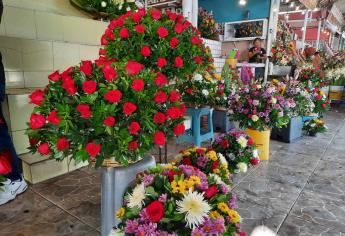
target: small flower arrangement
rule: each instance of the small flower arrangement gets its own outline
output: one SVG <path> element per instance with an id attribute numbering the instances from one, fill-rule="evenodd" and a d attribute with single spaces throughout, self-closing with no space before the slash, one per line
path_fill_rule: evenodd
<path id="1" fill-rule="evenodd" d="M 319 89 L 321 88 L 316 87 L 312 89 L 311 88 L 310 92 L 312 100 L 315 106 L 313 112 L 313 113 L 317 114 L 321 114 L 325 112 L 330 109 L 330 101 L 322 90 Z"/>
<path id="2" fill-rule="evenodd" d="M 325 77 L 325 73 L 319 70 L 317 70 L 310 68 L 306 68 L 308 69 L 302 69 L 299 75 L 299 79 L 305 86 L 306 87 L 312 86 L 312 87 L 316 86 L 317 87 L 322 87 L 326 86 L 327 82 Z"/>
<path id="3" fill-rule="evenodd" d="M 242 219 L 234 207 L 235 196 L 232 196 L 229 188 L 221 180 L 217 175 L 206 175 L 195 167 L 183 165 L 179 166 L 167 165 L 160 166 L 138 175 L 138 179 L 134 188 L 130 188 L 125 195 L 124 206 L 118 210 L 117 216 L 121 221 L 116 235 L 154 235 L 158 236 L 203 235 L 236 235 L 240 233 L 239 224 Z"/>
<path id="4" fill-rule="evenodd" d="M 289 118 L 285 112 L 286 110 L 286 103 L 285 99 L 274 86 L 263 86 L 259 83 L 254 83 L 254 84 L 236 89 L 232 90 L 228 99 L 228 111 L 230 115 L 230 119 L 234 121 L 239 121 L 240 128 L 249 128 L 261 131 L 275 127 L 281 127 L 287 124 L 289 120 Z"/>
<path id="5" fill-rule="evenodd" d="M 231 184 L 231 175 L 230 175 L 228 163 L 225 157 L 220 153 L 215 152 L 214 150 L 201 147 L 195 147 L 184 150 L 181 154 L 177 157 L 178 165 L 183 165 L 194 166 L 202 171 L 206 174 L 214 174 L 219 175 L 223 182 L 229 185 Z"/>
<path id="6" fill-rule="evenodd" d="M 199 8 L 198 19 L 198 28 L 201 34 L 201 37 L 208 39 L 215 40 L 219 41 L 219 34 L 218 25 L 213 16 L 212 12 L 209 12 L 202 8 Z"/>
<path id="7" fill-rule="evenodd" d="M 328 129 L 326 126 L 324 121 L 320 119 L 312 119 L 304 122 L 303 130 L 308 134 L 306 135 L 312 136 L 316 136 L 317 133 L 323 133 L 327 131 Z"/>
<path id="8" fill-rule="evenodd" d="M 276 65 L 286 66 L 291 64 L 293 57 L 292 59 L 291 55 L 288 50 L 291 50 L 281 45 L 283 44 L 277 44 L 271 47 L 273 48 L 271 50 L 272 54 L 272 62 L 275 66 Z"/>
<path id="9" fill-rule="evenodd" d="M 247 172 L 248 166 L 257 166 L 260 162 L 258 150 L 252 138 L 245 133 L 241 131 L 232 130 L 225 134 L 222 134 L 216 138 L 216 139 L 212 144 L 212 148 L 217 152 L 219 156 L 221 156 L 226 159 L 226 161 L 228 164 L 228 168 L 231 173 Z"/>

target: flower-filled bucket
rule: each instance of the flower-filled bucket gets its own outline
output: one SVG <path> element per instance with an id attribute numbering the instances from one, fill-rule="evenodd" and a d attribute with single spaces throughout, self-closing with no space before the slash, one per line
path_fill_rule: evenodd
<path id="1" fill-rule="evenodd" d="M 269 129 L 262 131 L 255 130 L 251 129 L 247 128 L 249 129 L 246 129 L 246 133 L 253 139 L 256 144 L 258 151 L 259 149 L 259 154 L 260 160 L 269 160 L 269 153 L 270 135 L 270 131 Z"/>

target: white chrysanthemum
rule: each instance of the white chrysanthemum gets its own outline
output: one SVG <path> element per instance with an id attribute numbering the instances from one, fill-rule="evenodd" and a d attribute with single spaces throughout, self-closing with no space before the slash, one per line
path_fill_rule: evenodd
<path id="1" fill-rule="evenodd" d="M 104 0 L 103 2 L 102 0 L 101 5 L 103 8 L 107 6 L 107 4 Z"/>
<path id="2" fill-rule="evenodd" d="M 242 148 L 248 147 L 247 146 L 248 141 L 245 137 L 241 136 L 237 139 L 237 141 L 240 145 Z"/>
<path id="3" fill-rule="evenodd" d="M 129 194 L 128 197 L 128 207 L 132 208 L 137 207 L 140 209 L 141 209 L 144 203 L 144 201 L 146 194 L 146 190 L 144 184 L 145 183 L 140 183 L 142 184 L 138 184 L 133 190 L 132 194 Z"/>
<path id="4" fill-rule="evenodd" d="M 257 115 L 253 115 L 251 119 L 255 122 L 259 120 L 259 117 Z"/>
<path id="5" fill-rule="evenodd" d="M 122 230 L 118 229 L 115 229 L 111 230 L 111 231 L 108 236 L 125 236 L 125 234 Z"/>
<path id="6" fill-rule="evenodd" d="M 218 153 L 219 160 L 221 165 L 225 165 L 228 166 L 228 163 L 226 159 L 222 153 Z"/>
<path id="7" fill-rule="evenodd" d="M 209 91 L 205 89 L 203 89 L 202 92 L 204 96 L 208 96 L 209 95 Z"/>
<path id="8" fill-rule="evenodd" d="M 193 192 L 191 190 L 186 194 L 184 194 L 184 197 L 182 201 L 178 201 L 176 202 L 177 206 L 177 212 L 185 214 L 185 219 L 187 223 L 187 226 L 192 229 L 200 225 L 204 222 L 205 216 L 206 218 L 208 214 L 211 209 L 210 205 L 206 202 L 204 198 L 203 193 Z"/>
<path id="9" fill-rule="evenodd" d="M 259 156 L 258 149 L 254 149 L 253 152 L 253 157 L 258 158 Z"/>
<path id="10" fill-rule="evenodd" d="M 131 7 L 130 9 L 129 5 L 126 9 L 127 12 L 131 11 Z"/>
<path id="11" fill-rule="evenodd" d="M 196 81 L 202 81 L 203 80 L 203 76 L 200 74 L 195 74 L 193 79 Z"/>
<path id="12" fill-rule="evenodd" d="M 247 164 L 242 162 L 241 162 L 236 165 L 236 166 L 240 172 L 246 173 L 247 171 Z"/>
<path id="13" fill-rule="evenodd" d="M 216 174 L 211 173 L 211 174 L 208 175 L 210 176 L 208 177 L 213 178 L 213 180 L 215 180 L 217 185 L 225 184 L 222 180 L 220 176 Z"/>

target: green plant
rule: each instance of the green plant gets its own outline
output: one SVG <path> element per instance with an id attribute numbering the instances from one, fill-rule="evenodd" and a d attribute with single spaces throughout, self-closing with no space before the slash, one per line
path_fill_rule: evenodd
<path id="1" fill-rule="evenodd" d="M 333 86 L 345 86 L 345 77 L 343 74 L 339 79 L 333 80 L 331 84 Z"/>
<path id="2" fill-rule="evenodd" d="M 304 122 L 303 130 L 309 135 L 311 136 L 315 136 L 318 133 L 323 133 L 327 131 L 329 129 L 325 126 L 325 122 L 323 120 L 319 119 L 311 119 L 313 120 L 308 120 Z"/>

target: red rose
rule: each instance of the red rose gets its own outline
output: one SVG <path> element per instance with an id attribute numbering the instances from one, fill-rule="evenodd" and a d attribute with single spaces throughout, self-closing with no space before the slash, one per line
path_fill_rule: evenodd
<path id="1" fill-rule="evenodd" d="M 144 33 L 145 31 L 145 26 L 143 25 L 137 25 L 134 27 L 136 32 L 139 33 Z"/>
<path id="2" fill-rule="evenodd" d="M 161 112 L 157 112 L 154 116 L 153 120 L 155 122 L 153 123 L 159 124 L 163 124 L 165 123 L 167 118 L 166 118 L 165 114 Z"/>
<path id="3" fill-rule="evenodd" d="M 254 143 L 254 141 L 250 136 L 247 143 L 247 145 L 252 146 Z"/>
<path id="4" fill-rule="evenodd" d="M 165 92 L 161 91 L 157 92 L 154 98 L 154 102 L 158 104 L 165 103 L 167 100 L 167 94 Z"/>
<path id="5" fill-rule="evenodd" d="M 194 61 L 196 64 L 200 64 L 203 60 L 203 58 L 199 56 L 195 56 L 194 59 Z"/>
<path id="6" fill-rule="evenodd" d="M 178 124 L 176 127 L 175 126 L 173 131 L 175 135 L 175 136 L 179 136 L 184 134 L 185 130 L 185 127 L 183 123 L 182 124 Z"/>
<path id="7" fill-rule="evenodd" d="M 216 161 L 212 163 L 212 170 L 217 169 L 219 167 L 219 163 L 220 162 Z"/>
<path id="8" fill-rule="evenodd" d="M 124 39 L 130 38 L 129 37 L 129 30 L 126 28 L 122 28 L 119 33 L 121 38 Z"/>
<path id="9" fill-rule="evenodd" d="M 67 149 L 69 149 L 70 145 L 69 141 L 65 138 L 59 138 L 56 145 L 58 151 L 63 151 Z"/>
<path id="10" fill-rule="evenodd" d="M 179 108 L 175 107 L 170 107 L 167 111 L 167 116 L 171 119 L 176 119 L 180 118 L 181 114 L 181 112 Z"/>
<path id="11" fill-rule="evenodd" d="M 79 104 L 76 109 L 77 109 L 77 110 L 80 114 L 82 118 L 87 119 L 91 117 L 91 113 L 89 105 L 83 104 Z"/>
<path id="12" fill-rule="evenodd" d="M 4 159 L 1 155 L 0 157 L 0 175 L 4 175 L 8 174 L 12 172 L 12 166 L 10 162 L 11 161 L 8 161 L 5 157 Z"/>
<path id="13" fill-rule="evenodd" d="M 107 126 L 112 127 L 114 126 L 116 121 L 114 117 L 110 116 L 106 117 L 103 121 L 103 124 Z"/>
<path id="14" fill-rule="evenodd" d="M 115 69 L 111 66 L 109 65 L 105 65 L 102 70 L 103 72 L 103 74 L 106 80 L 109 81 L 113 80 L 117 78 L 117 73 Z"/>
<path id="15" fill-rule="evenodd" d="M 104 96 L 104 99 L 110 103 L 119 103 L 122 97 L 122 92 L 119 90 L 112 90 L 108 91 Z"/>
<path id="16" fill-rule="evenodd" d="M 322 108 L 326 108 L 327 106 L 328 105 L 324 103 L 320 106 L 322 106 Z"/>
<path id="17" fill-rule="evenodd" d="M 205 150 L 201 148 L 197 148 L 196 151 L 199 155 L 202 154 L 206 153 L 205 152 Z"/>
<path id="18" fill-rule="evenodd" d="M 58 115 L 57 113 L 58 112 L 54 110 L 52 111 L 51 111 L 47 118 L 47 121 L 54 125 L 58 125 L 60 123 L 61 119 Z"/>
<path id="19" fill-rule="evenodd" d="M 88 60 L 86 61 L 82 61 L 82 65 L 80 67 L 80 71 L 82 72 L 87 76 L 93 75 L 92 74 L 92 62 Z"/>
<path id="20" fill-rule="evenodd" d="M 132 83 L 132 89 L 135 91 L 142 91 L 144 88 L 145 84 L 143 80 L 137 79 L 138 80 L 134 80 Z"/>
<path id="21" fill-rule="evenodd" d="M 112 29 L 108 28 L 108 30 L 107 28 L 104 34 L 107 39 L 114 40 L 115 38 L 115 36 Z"/>
<path id="22" fill-rule="evenodd" d="M 229 148 L 230 145 L 228 140 L 224 139 L 223 139 L 220 144 L 223 149 L 225 149 Z"/>
<path id="23" fill-rule="evenodd" d="M 166 142 L 166 138 L 164 133 L 160 131 L 157 131 L 154 135 L 154 143 L 159 146 L 164 146 Z"/>
<path id="24" fill-rule="evenodd" d="M 108 27 L 111 29 L 116 29 L 114 28 L 122 27 L 124 23 L 123 19 L 122 18 L 118 18 L 113 20 L 112 20 L 109 25 Z"/>
<path id="25" fill-rule="evenodd" d="M 183 24 L 177 23 L 174 27 L 174 31 L 178 34 L 180 34 L 184 31 L 184 27 Z"/>
<path id="26" fill-rule="evenodd" d="M 56 71 L 54 72 L 48 76 L 48 79 L 51 81 L 55 82 L 59 81 L 61 77 L 58 71 Z"/>
<path id="27" fill-rule="evenodd" d="M 73 67 L 70 67 L 66 69 L 61 75 L 61 77 L 63 82 L 66 80 L 72 79 L 71 74 L 73 70 Z"/>
<path id="28" fill-rule="evenodd" d="M 105 49 L 101 48 L 100 50 L 99 48 L 99 55 L 106 55 L 106 53 Z"/>
<path id="29" fill-rule="evenodd" d="M 191 159 L 188 157 L 186 157 L 182 159 L 182 164 L 185 165 L 192 165 Z"/>
<path id="30" fill-rule="evenodd" d="M 156 9 L 152 9 L 151 12 L 151 17 L 155 20 L 159 20 L 161 16 L 161 12 L 160 11 Z"/>
<path id="31" fill-rule="evenodd" d="M 134 140 L 134 141 L 129 142 L 128 145 L 128 149 L 129 151 L 133 151 L 137 149 L 139 145 L 137 141 Z"/>
<path id="32" fill-rule="evenodd" d="M 39 145 L 37 151 L 42 155 L 49 155 L 51 152 L 51 150 L 48 143 L 43 143 Z"/>
<path id="33" fill-rule="evenodd" d="M 96 81 L 92 80 L 88 80 L 90 81 L 86 81 L 82 83 L 82 87 L 84 92 L 88 94 L 92 94 L 96 91 L 97 85 Z"/>
<path id="34" fill-rule="evenodd" d="M 195 36 L 192 36 L 190 40 L 190 42 L 194 45 L 200 44 L 202 41 L 199 37 Z"/>
<path id="35" fill-rule="evenodd" d="M 183 67 L 184 61 L 183 63 L 183 59 L 179 56 L 175 58 L 174 63 L 175 67 L 179 68 Z"/>
<path id="36" fill-rule="evenodd" d="M 180 93 L 175 91 L 171 91 L 170 94 L 169 98 L 170 102 L 177 102 L 179 101 L 181 97 Z"/>
<path id="37" fill-rule="evenodd" d="M 68 93 L 71 95 L 74 95 L 77 91 L 77 86 L 76 88 L 75 83 L 73 79 L 72 78 L 68 79 L 66 78 L 63 83 L 62 86 L 66 91 Z"/>
<path id="38" fill-rule="evenodd" d="M 168 177 L 170 182 L 172 182 L 174 180 L 174 176 L 181 176 L 182 174 L 182 173 L 178 171 L 170 170 L 167 174 Z"/>
<path id="39" fill-rule="evenodd" d="M 86 151 L 89 155 L 91 157 L 96 157 L 99 153 L 101 150 L 101 144 L 89 143 L 86 146 Z"/>
<path id="40" fill-rule="evenodd" d="M 322 98 L 322 96 L 318 95 L 316 96 L 316 100 L 321 100 Z"/>
<path id="41" fill-rule="evenodd" d="M 167 60 L 164 58 L 158 58 L 157 61 L 157 66 L 160 68 L 162 68 L 166 66 L 167 64 Z"/>
<path id="42" fill-rule="evenodd" d="M 43 127 L 44 127 L 45 123 L 46 123 L 46 119 L 43 115 L 37 114 L 33 114 L 35 113 L 31 114 L 30 119 L 30 128 L 33 129 L 39 129 Z"/>
<path id="43" fill-rule="evenodd" d="M 104 33 L 101 38 L 101 45 L 103 46 L 108 44 L 107 37 Z"/>
<path id="44" fill-rule="evenodd" d="M 157 33 L 160 38 L 164 38 L 168 36 L 169 32 L 166 28 L 162 27 L 160 27 L 157 29 Z"/>
<path id="45" fill-rule="evenodd" d="M 152 222 L 158 222 L 163 218 L 164 214 L 164 206 L 160 201 L 156 200 L 149 204 L 146 208 L 146 212 L 148 219 Z"/>
<path id="46" fill-rule="evenodd" d="M 42 105 L 42 103 L 44 99 L 44 92 L 41 90 L 36 90 L 29 96 L 30 100 L 30 103 L 38 105 L 38 106 Z"/>
<path id="47" fill-rule="evenodd" d="M 157 75 L 155 81 L 154 81 L 157 86 L 162 87 L 168 83 L 167 79 L 165 75 L 161 73 L 157 73 Z"/>
<path id="48" fill-rule="evenodd" d="M 126 66 L 126 70 L 129 76 L 134 76 L 140 73 L 141 70 L 144 69 L 144 65 L 140 63 L 130 60 L 129 60 Z"/>
<path id="49" fill-rule="evenodd" d="M 172 12 L 168 13 L 170 14 L 167 13 L 168 16 L 170 20 L 175 21 L 177 17 L 177 14 Z"/>
<path id="50" fill-rule="evenodd" d="M 137 110 L 137 106 L 134 104 L 130 102 L 126 102 L 125 104 L 124 102 L 123 108 L 123 112 L 128 116 L 130 115 Z"/>
<path id="51" fill-rule="evenodd" d="M 250 158 L 250 163 L 254 166 L 259 164 L 260 163 L 260 159 L 258 158 L 252 158 L 251 160 Z"/>
<path id="52" fill-rule="evenodd" d="M 204 195 L 206 199 L 210 199 L 215 196 L 218 192 L 218 190 L 216 186 L 213 185 L 211 186 L 206 190 L 205 191 Z"/>
<path id="53" fill-rule="evenodd" d="M 29 138 L 29 142 L 30 146 L 36 146 L 34 145 L 38 144 L 39 140 L 38 138 Z"/>
<path id="54" fill-rule="evenodd" d="M 139 23 L 141 20 L 143 16 L 140 12 L 135 12 L 137 13 L 134 13 L 131 17 L 135 23 Z"/>
<path id="55" fill-rule="evenodd" d="M 179 43 L 179 40 L 175 37 L 174 37 L 172 38 L 171 38 L 170 42 L 170 46 L 173 50 Z"/>
<path id="56" fill-rule="evenodd" d="M 141 55 L 143 55 L 145 57 L 149 57 L 151 55 L 151 51 L 149 46 L 146 45 L 142 47 L 141 50 Z"/>
<path id="57" fill-rule="evenodd" d="M 140 132 L 140 128 L 141 128 L 139 123 L 137 122 L 131 122 L 131 123 L 128 129 L 130 134 L 134 135 L 138 134 L 139 130 Z"/>
<path id="58" fill-rule="evenodd" d="M 188 88 L 187 90 L 186 88 L 186 93 L 191 94 L 193 93 L 193 89 L 192 88 Z"/>
<path id="59" fill-rule="evenodd" d="M 246 236 L 246 232 L 240 232 L 239 236 Z"/>

